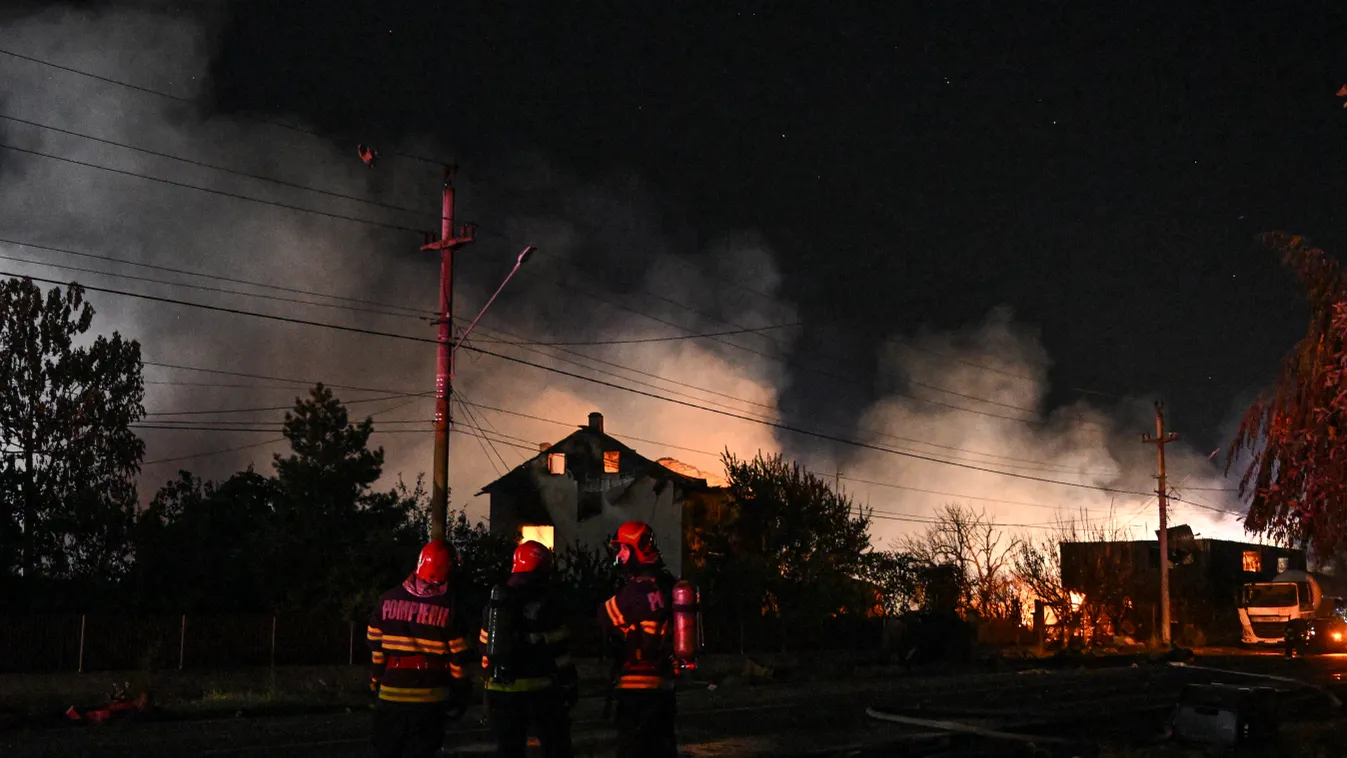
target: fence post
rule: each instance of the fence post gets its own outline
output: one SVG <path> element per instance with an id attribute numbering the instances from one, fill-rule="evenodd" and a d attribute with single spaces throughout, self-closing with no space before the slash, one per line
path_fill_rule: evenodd
<path id="1" fill-rule="evenodd" d="M 270 650 L 270 665 L 274 670 L 276 659 L 276 616 L 273 614 L 271 627 Z"/>
<path id="2" fill-rule="evenodd" d="M 180 643 L 179 670 L 183 670 L 185 657 L 185 642 L 186 620 L 185 614 L 181 615 Z"/>
<path id="3" fill-rule="evenodd" d="M 354 637 L 354 622 L 348 622 L 348 665 L 353 665 Z"/>
<path id="4" fill-rule="evenodd" d="M 84 673 L 84 653 L 85 637 L 86 615 L 82 614 L 81 621 L 79 641 L 78 664 L 78 673 Z"/>

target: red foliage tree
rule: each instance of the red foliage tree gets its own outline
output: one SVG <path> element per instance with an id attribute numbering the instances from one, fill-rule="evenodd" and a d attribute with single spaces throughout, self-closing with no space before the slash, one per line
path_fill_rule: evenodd
<path id="1" fill-rule="evenodd" d="M 1308 245 L 1301 237 L 1282 233 L 1264 234 L 1263 242 L 1277 251 L 1305 288 L 1311 313 L 1306 333 L 1285 360 L 1274 388 L 1264 393 L 1247 410 L 1229 452 L 1227 470 L 1240 454 L 1247 456 L 1248 465 L 1239 483 L 1239 494 L 1249 502 L 1245 529 L 1287 544 L 1308 540 L 1318 557 L 1332 555 L 1347 547 L 1347 509 L 1343 508 L 1347 485 L 1347 387 L 1342 381 L 1347 365 L 1347 273 L 1321 250 Z"/>

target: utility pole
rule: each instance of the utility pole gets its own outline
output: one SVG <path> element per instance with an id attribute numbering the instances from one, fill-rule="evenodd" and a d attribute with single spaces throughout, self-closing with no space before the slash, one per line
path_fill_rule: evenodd
<path id="1" fill-rule="evenodd" d="M 1179 440 L 1177 433 L 1173 432 L 1166 433 L 1164 427 L 1163 402 L 1156 401 L 1155 406 L 1156 432 L 1154 438 L 1147 433 L 1142 436 L 1143 444 L 1156 444 L 1158 454 L 1157 491 L 1159 507 L 1159 530 L 1158 534 L 1160 566 L 1160 614 L 1161 642 L 1166 648 L 1171 645 L 1170 622 L 1170 605 L 1167 521 L 1167 499 L 1165 457 L 1165 444 Z"/>
<path id="2" fill-rule="evenodd" d="M 439 301 L 437 324 L 438 334 L 434 426 L 435 435 L 432 472 L 431 511 L 431 540 L 441 540 L 445 537 L 448 501 L 449 432 L 451 421 L 450 402 L 453 376 L 452 325 L 454 250 L 474 241 L 475 225 L 464 225 L 454 237 L 454 196 L 453 179 L 457 167 L 445 166 L 443 178 L 441 239 L 420 246 L 421 251 L 440 251 L 441 257 Z"/>

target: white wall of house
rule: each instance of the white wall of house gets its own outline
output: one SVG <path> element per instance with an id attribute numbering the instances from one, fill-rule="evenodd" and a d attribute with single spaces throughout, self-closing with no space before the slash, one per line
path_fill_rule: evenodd
<path id="1" fill-rule="evenodd" d="M 585 439 L 572 439 L 570 445 L 565 441 L 553 452 L 564 452 L 568 457 L 567 471 L 562 474 L 549 474 L 547 457 L 544 453 L 523 464 L 526 480 L 521 485 L 536 490 L 553 526 L 554 545 L 558 550 L 577 542 L 585 548 L 603 550 L 619 525 L 628 520 L 643 520 L 654 529 L 666 566 L 676 575 L 681 575 L 683 506 L 681 488 L 672 481 L 644 473 L 637 474 L 624 464 L 616 474 L 597 473 L 579 481 L 570 469 L 570 456 L 595 456 Z M 490 494 L 491 529 L 499 533 L 528 525 L 526 510 L 517 503 L 523 495 L 503 489 Z M 600 508 L 594 513 L 581 514 L 582 494 L 600 497 Z"/>

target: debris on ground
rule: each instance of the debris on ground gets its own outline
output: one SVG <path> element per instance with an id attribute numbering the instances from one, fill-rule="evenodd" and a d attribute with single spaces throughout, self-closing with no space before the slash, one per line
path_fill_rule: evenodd
<path id="1" fill-rule="evenodd" d="M 136 697 L 132 698 L 129 694 L 130 688 L 129 683 L 120 686 L 114 683 L 113 692 L 106 705 L 80 709 L 73 705 L 69 706 L 63 714 L 67 721 L 81 723 L 102 724 L 114 719 L 128 716 L 145 714 L 151 710 L 151 701 L 148 688 L 144 688 Z"/>

